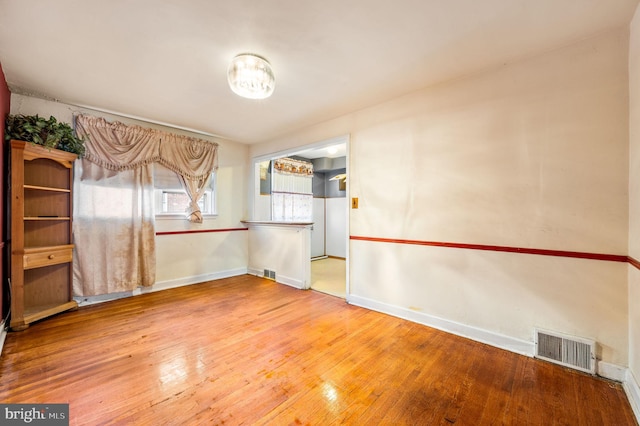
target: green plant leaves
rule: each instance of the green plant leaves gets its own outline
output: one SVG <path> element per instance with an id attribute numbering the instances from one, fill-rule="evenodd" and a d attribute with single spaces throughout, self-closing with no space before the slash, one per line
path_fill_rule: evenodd
<path id="1" fill-rule="evenodd" d="M 15 139 L 30 142 L 47 147 L 74 153 L 81 157 L 85 153 L 84 140 L 76 136 L 71 126 L 66 123 L 58 122 L 55 117 L 51 116 L 48 120 L 36 115 L 9 115 L 6 120 L 5 135 L 6 140 Z"/>

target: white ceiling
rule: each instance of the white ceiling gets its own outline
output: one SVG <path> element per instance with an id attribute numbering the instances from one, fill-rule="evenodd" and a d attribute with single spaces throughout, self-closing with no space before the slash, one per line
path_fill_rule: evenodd
<path id="1" fill-rule="evenodd" d="M 270 1 L 246 0 L 0 0 L 0 59 L 10 90 L 190 128 L 246 143 L 266 141 L 293 130 L 342 115 L 415 90 L 558 47 L 629 23 L 639 0 L 274 0 Z M 227 86 L 226 73 L 230 59 L 242 52 L 254 52 L 270 60 L 277 78 L 275 93 L 268 100 L 254 101 L 236 97 Z"/>
<path id="2" fill-rule="evenodd" d="M 338 158 L 346 156 L 346 150 L 347 146 L 346 142 L 342 142 L 331 144 L 325 146 L 314 148 L 307 148 L 303 147 L 300 151 L 295 151 L 287 155 L 293 155 L 309 159 L 326 158 Z"/>

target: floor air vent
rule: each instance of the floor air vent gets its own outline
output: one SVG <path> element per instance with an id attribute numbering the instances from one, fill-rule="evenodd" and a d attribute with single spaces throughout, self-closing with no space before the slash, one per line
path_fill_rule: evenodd
<path id="1" fill-rule="evenodd" d="M 535 334 L 535 344 L 536 350 L 535 357 L 568 367 L 589 373 L 595 374 L 596 359 L 595 358 L 595 341 L 578 337 L 536 329 Z"/>
<path id="2" fill-rule="evenodd" d="M 276 276 L 275 271 L 264 269 L 264 272 L 263 277 L 266 278 L 275 280 Z"/>

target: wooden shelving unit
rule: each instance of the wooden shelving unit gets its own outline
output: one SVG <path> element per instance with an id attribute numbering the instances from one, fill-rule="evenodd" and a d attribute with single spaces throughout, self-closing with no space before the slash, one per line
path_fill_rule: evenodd
<path id="1" fill-rule="evenodd" d="M 10 236 L 11 270 L 11 327 L 14 331 L 25 330 L 31 323 L 63 311 L 75 308 L 77 304 L 72 298 L 72 201 L 73 163 L 77 156 L 71 153 L 43 147 L 26 142 L 12 140 L 11 145 L 9 214 L 11 223 Z"/>

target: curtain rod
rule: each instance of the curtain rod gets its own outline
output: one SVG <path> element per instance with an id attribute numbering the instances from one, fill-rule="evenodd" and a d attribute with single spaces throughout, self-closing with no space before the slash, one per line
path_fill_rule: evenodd
<path id="1" fill-rule="evenodd" d="M 129 114 L 119 112 L 115 111 L 87 105 L 81 104 L 75 104 L 69 103 L 69 105 L 75 106 L 81 108 L 88 109 L 94 111 L 100 112 L 144 122 L 148 123 L 190 132 L 202 135 L 223 139 L 226 139 L 219 135 L 195 129 L 177 125 L 161 121 L 146 118 Z"/>
<path id="2" fill-rule="evenodd" d="M 15 86 L 10 86 L 9 88 L 11 93 L 13 93 L 36 98 L 48 101 L 65 104 L 71 106 L 109 114 L 121 117 L 158 125 L 212 137 L 223 139 L 227 139 L 225 137 L 215 134 L 195 129 L 160 121 L 115 111 L 88 105 L 72 103 L 55 98 L 39 93 L 31 92 Z"/>

